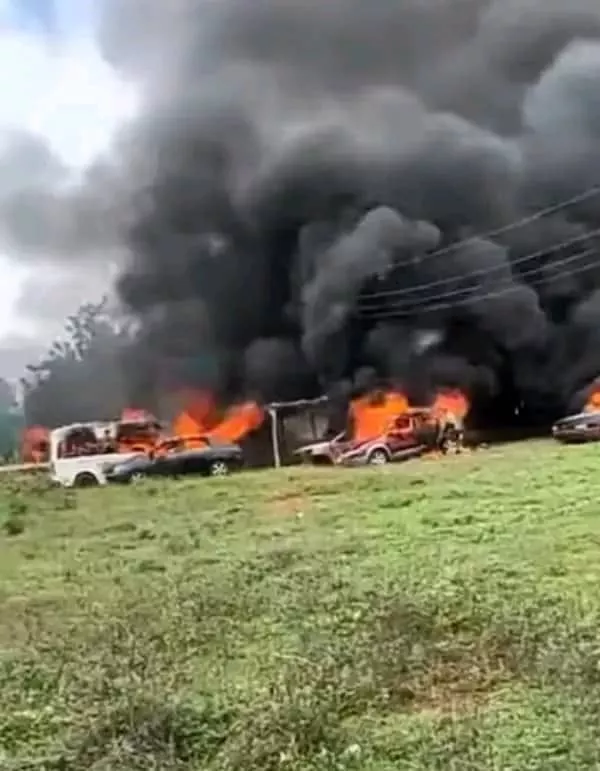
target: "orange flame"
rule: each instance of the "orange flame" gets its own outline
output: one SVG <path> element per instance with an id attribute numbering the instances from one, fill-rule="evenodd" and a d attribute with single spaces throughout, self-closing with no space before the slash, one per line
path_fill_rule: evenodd
<path id="1" fill-rule="evenodd" d="M 190 436 L 207 433 L 207 428 L 193 417 L 187 410 L 184 410 L 178 414 L 173 423 L 173 433 L 175 436 L 182 437 Z"/>
<path id="2" fill-rule="evenodd" d="M 21 440 L 21 458 L 23 463 L 42 463 L 48 461 L 49 457 L 49 444 L 50 432 L 48 428 L 41 426 L 31 426 L 24 429 Z"/>
<path id="3" fill-rule="evenodd" d="M 590 412 L 596 412 L 600 411 L 600 386 L 596 385 L 593 389 L 589 396 L 583 411 Z"/>
<path id="4" fill-rule="evenodd" d="M 144 409 L 127 407 L 122 410 L 120 421 L 123 423 L 128 423 L 135 424 L 132 432 L 131 428 L 125 433 L 120 432 L 116 449 L 119 453 L 140 452 L 149 452 L 154 448 L 161 437 L 161 432 L 154 417 Z"/>
<path id="5" fill-rule="evenodd" d="M 446 413 L 450 413 L 459 419 L 465 419 L 470 407 L 469 400 L 463 392 L 455 389 L 444 389 L 437 394 L 432 405 L 432 409 L 437 412 Z"/>
<path id="6" fill-rule="evenodd" d="M 371 393 L 353 400 L 350 405 L 350 413 L 353 424 L 353 438 L 357 441 L 365 441 L 376 437 L 384 433 L 392 419 L 406 411 L 409 407 L 408 401 L 404 394 L 394 391 L 375 394 Z"/>
<path id="7" fill-rule="evenodd" d="M 222 420 L 215 428 L 208 432 L 208 436 L 215 441 L 228 442 L 237 442 L 243 438 L 252 431 L 258 429 L 262 424 L 264 420 L 264 413 L 260 406 L 254 402 L 248 402 L 230 407 L 226 412 Z"/>
<path id="8" fill-rule="evenodd" d="M 382 393 L 370 393 L 352 401 L 350 407 L 350 413 L 353 423 L 353 438 L 357 441 L 364 441 L 377 437 L 384 433 L 393 419 L 409 410 L 411 406 L 406 396 L 399 391 L 390 391 Z M 438 393 L 431 406 L 432 412 L 452 414 L 459 419 L 464 419 L 470 408 L 469 400 L 465 394 L 455 389 L 444 389 Z"/>
<path id="9" fill-rule="evenodd" d="M 185 410 L 193 421 L 199 426 L 206 428 L 211 428 L 215 421 L 217 410 L 215 402 L 210 392 L 190 389 L 182 393 L 181 396 L 185 405 Z"/>
<path id="10" fill-rule="evenodd" d="M 198 442 L 198 437 L 205 436 L 215 441 L 228 442 L 237 442 L 244 438 L 247 434 L 260 427 L 264 420 L 264 412 L 259 405 L 251 401 L 229 407 L 223 416 L 219 416 L 213 399 L 210 394 L 203 392 L 187 392 L 183 395 L 185 402 L 185 407 L 176 418 L 173 424 L 173 432 L 175 436 L 185 439 L 188 446 L 195 446 Z"/>
<path id="11" fill-rule="evenodd" d="M 185 407 L 177 416 L 173 424 L 173 433 L 179 437 L 193 436 L 207 433 L 214 424 L 214 416 L 216 409 L 212 397 L 209 393 L 201 391 L 193 391 L 189 390 L 181 394 Z"/>

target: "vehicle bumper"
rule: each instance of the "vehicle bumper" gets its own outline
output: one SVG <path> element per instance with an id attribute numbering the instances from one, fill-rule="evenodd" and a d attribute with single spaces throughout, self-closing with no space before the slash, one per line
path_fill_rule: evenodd
<path id="1" fill-rule="evenodd" d="M 130 482 L 130 477 L 116 476 L 105 475 L 106 482 L 109 484 L 126 484 Z"/>

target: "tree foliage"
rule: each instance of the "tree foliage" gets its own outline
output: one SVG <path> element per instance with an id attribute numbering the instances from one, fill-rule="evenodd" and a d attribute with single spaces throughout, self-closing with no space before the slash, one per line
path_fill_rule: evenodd
<path id="1" fill-rule="evenodd" d="M 122 366 L 128 337 L 127 332 L 112 316 L 105 299 L 98 303 L 85 303 L 72 315 L 68 317 L 63 337 L 55 341 L 41 361 L 27 368 L 27 374 L 23 381 L 24 409 L 27 423 L 53 427 L 79 421 L 112 419 L 118 415 L 126 402 L 126 387 Z"/>

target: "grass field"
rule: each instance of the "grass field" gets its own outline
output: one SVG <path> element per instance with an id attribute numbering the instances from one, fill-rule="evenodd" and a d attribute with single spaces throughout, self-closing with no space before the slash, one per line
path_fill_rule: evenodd
<path id="1" fill-rule="evenodd" d="M 600 446 L 565 448 L 541 442 L 480 451 L 469 456 L 365 470 L 303 469 L 248 473 L 232 478 L 78 492 L 49 489 L 43 481 L 5 479 L 0 493 L 0 768 L 4 771 L 270 770 L 463 771 L 562 771 L 600 768 Z"/>

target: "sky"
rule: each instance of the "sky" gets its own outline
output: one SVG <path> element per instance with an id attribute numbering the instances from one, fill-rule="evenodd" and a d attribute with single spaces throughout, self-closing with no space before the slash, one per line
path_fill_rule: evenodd
<path id="1" fill-rule="evenodd" d="M 135 110 L 135 93 L 132 86 L 121 81 L 101 58 L 94 41 L 94 7 L 99 7 L 97 0 L 0 0 L 0 92 L 4 96 L 0 103 L 0 134 L 7 129 L 22 129 L 42 135 L 64 162 L 75 168 L 85 165 L 108 146 L 115 131 Z M 27 357 L 60 328 L 61 311 L 41 329 L 19 313 L 19 299 L 27 285 L 34 281 L 42 290 L 63 278 L 19 263 L 19 254 L 0 254 L 0 376 L 16 377 L 21 358 L 27 364 Z M 67 308 L 65 314 L 75 308 Z"/>

